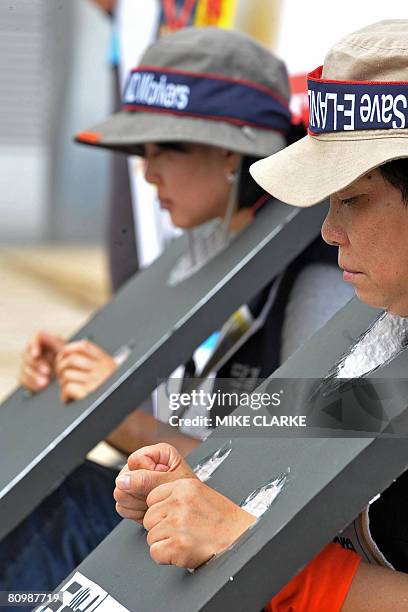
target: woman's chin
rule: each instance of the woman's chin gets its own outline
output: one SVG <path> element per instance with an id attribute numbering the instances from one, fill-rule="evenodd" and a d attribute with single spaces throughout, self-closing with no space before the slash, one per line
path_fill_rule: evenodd
<path id="1" fill-rule="evenodd" d="M 179 217 L 175 216 L 176 217 L 171 216 L 171 220 L 174 226 L 175 226 L 180 229 L 185 230 L 191 229 L 195 227 L 197 226 L 185 219 L 180 219 Z"/>
<path id="2" fill-rule="evenodd" d="M 174 226 L 184 230 L 192 229 L 200 225 L 200 222 L 197 222 L 193 219 L 192 219 L 185 215 L 179 214 L 176 212 L 170 212 L 170 218 Z"/>
<path id="3" fill-rule="evenodd" d="M 371 307 L 386 310 L 388 313 L 402 317 L 408 317 L 408 295 L 405 299 L 403 296 L 399 299 L 392 300 L 385 295 L 374 292 L 366 291 L 360 288 L 355 290 L 357 296 L 362 302 Z"/>
<path id="4" fill-rule="evenodd" d="M 355 292 L 357 297 L 365 304 L 374 308 L 386 308 L 384 301 L 384 296 L 380 296 L 365 290 L 355 288 Z"/>

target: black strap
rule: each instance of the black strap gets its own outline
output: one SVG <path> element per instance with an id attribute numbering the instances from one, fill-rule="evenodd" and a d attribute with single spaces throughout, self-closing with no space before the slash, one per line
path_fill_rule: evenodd
<path id="1" fill-rule="evenodd" d="M 301 271 L 308 265 L 319 262 L 337 264 L 337 250 L 323 242 L 323 238 L 319 237 L 289 265 L 280 281 L 275 299 L 263 326 L 251 336 L 245 344 L 239 348 L 231 359 L 218 371 L 213 392 L 219 391 L 223 393 L 232 392 L 251 392 L 259 384 L 260 380 L 266 378 L 281 364 L 282 332 L 286 308 L 295 282 Z M 272 282 L 248 304 L 252 314 L 257 317 L 260 313 L 267 300 L 272 286 Z M 232 411 L 234 407 L 213 406 L 212 416 L 224 416 Z"/>
<path id="2" fill-rule="evenodd" d="M 408 471 L 406 471 L 385 491 L 381 495 L 378 500 L 372 503 L 369 508 L 369 525 L 371 536 L 382 553 L 397 571 L 408 573 Z"/>

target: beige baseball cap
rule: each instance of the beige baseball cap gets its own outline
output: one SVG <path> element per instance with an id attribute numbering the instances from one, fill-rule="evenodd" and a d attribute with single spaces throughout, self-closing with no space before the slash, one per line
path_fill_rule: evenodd
<path id="1" fill-rule="evenodd" d="M 302 207 L 307 207 L 315 204 L 347 186 L 372 169 L 394 159 L 408 157 L 408 20 L 387 20 L 370 25 L 343 38 L 327 54 L 323 66 L 309 74 L 308 85 L 309 109 L 310 114 L 308 135 L 289 147 L 253 164 L 250 170 L 253 177 L 264 189 L 283 202 Z"/>

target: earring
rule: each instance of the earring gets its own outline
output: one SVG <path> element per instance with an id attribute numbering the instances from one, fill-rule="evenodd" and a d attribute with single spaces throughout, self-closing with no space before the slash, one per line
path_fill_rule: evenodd
<path id="1" fill-rule="evenodd" d="M 235 171 L 228 171 L 226 174 L 226 179 L 229 184 L 232 184 L 236 182 L 238 173 L 237 173 L 236 169 Z"/>

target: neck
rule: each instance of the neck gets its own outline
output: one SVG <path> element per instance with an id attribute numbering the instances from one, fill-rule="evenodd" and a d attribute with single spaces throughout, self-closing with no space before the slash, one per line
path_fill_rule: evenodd
<path id="1" fill-rule="evenodd" d="M 238 233 L 247 227 L 251 222 L 253 218 L 252 212 L 250 208 L 243 208 L 234 213 L 231 220 L 229 227 L 229 231 L 234 234 Z"/>

